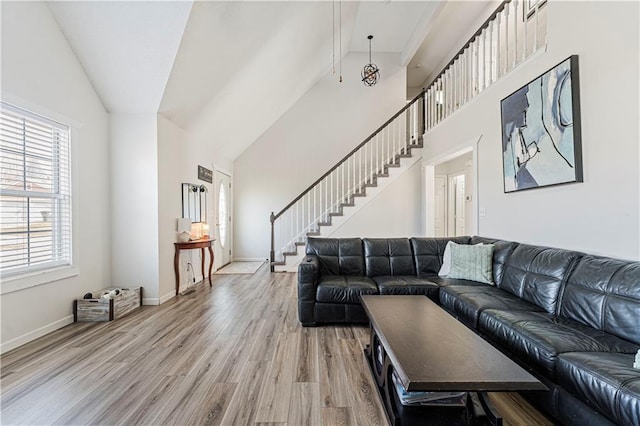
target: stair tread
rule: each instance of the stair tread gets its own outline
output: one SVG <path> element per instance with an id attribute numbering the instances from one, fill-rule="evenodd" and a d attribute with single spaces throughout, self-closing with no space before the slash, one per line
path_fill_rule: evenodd
<path id="1" fill-rule="evenodd" d="M 351 193 L 343 202 L 339 201 L 326 209 L 334 209 L 337 211 L 326 212 L 321 215 L 326 221 L 313 221 L 309 225 L 317 228 L 302 234 L 306 237 L 314 237 L 322 235 L 321 228 L 324 227 L 334 226 L 332 218 L 345 216 L 350 209 L 343 211 L 344 207 L 356 207 L 356 197 L 364 197 L 368 196 L 366 188 L 374 188 L 379 187 L 378 179 L 391 177 L 390 168 L 398 168 L 403 167 L 402 158 L 411 158 L 417 156 L 411 151 L 414 149 L 420 149 L 424 148 L 424 139 L 423 135 L 414 135 L 408 134 L 408 140 L 405 140 L 405 145 L 401 146 L 398 152 L 387 157 L 385 153 L 379 159 L 382 163 L 374 170 L 364 171 L 365 177 L 360 180 L 358 184 L 354 185 L 359 191 Z M 298 247 L 306 245 L 306 241 L 295 241 L 292 246 L 289 242 L 289 247 L 295 248 L 296 251 L 282 252 L 283 260 L 271 262 L 271 266 L 287 266 L 287 257 L 299 256 L 298 251 Z M 417 153 L 418 156 L 423 154 Z"/>

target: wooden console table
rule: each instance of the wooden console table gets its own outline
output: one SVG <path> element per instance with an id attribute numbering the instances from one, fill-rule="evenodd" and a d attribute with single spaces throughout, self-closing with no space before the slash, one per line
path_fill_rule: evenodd
<path id="1" fill-rule="evenodd" d="M 208 277 L 210 286 L 212 286 L 211 276 L 214 260 L 214 253 L 212 247 L 212 245 L 215 239 L 200 239 L 187 242 L 175 242 L 174 266 L 176 285 L 176 297 L 179 293 L 180 279 L 179 269 L 180 271 L 179 265 L 180 251 L 182 250 L 201 249 L 201 267 L 203 280 L 205 276 L 205 248 L 207 248 L 210 255 L 209 272 Z"/>

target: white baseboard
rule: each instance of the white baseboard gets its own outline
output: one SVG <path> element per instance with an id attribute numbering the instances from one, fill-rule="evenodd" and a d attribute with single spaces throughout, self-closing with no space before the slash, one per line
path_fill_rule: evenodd
<path id="1" fill-rule="evenodd" d="M 172 291 L 166 294 L 159 299 L 159 304 L 162 304 L 175 297 L 176 297 L 175 292 L 175 290 L 172 290 Z"/>
<path id="2" fill-rule="evenodd" d="M 0 353 L 4 353 L 23 345 L 47 334 L 59 329 L 74 322 L 74 317 L 71 315 L 61 319 L 20 336 L 4 343 L 0 347 Z"/>
<path id="3" fill-rule="evenodd" d="M 268 258 L 235 258 L 231 261 L 238 262 L 267 262 L 269 261 Z"/>
<path id="4" fill-rule="evenodd" d="M 172 292 L 167 293 L 161 297 L 159 298 L 143 298 L 142 304 L 148 306 L 154 306 L 159 305 L 175 297 L 175 290 L 170 291 Z"/>

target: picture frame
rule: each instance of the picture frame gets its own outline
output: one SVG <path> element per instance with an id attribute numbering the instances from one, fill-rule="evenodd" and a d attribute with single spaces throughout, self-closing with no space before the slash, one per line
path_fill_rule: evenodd
<path id="1" fill-rule="evenodd" d="M 501 100 L 501 121 L 504 193 L 508 193 L 531 189 L 583 181 L 578 60 L 578 55 L 573 55 L 563 61 Z"/>

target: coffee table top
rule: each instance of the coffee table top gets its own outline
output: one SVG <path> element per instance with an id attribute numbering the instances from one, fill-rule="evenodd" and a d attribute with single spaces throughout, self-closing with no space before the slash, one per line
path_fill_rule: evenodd
<path id="1" fill-rule="evenodd" d="M 542 390 L 548 389 L 541 382 L 449 314 L 425 296 L 391 296 L 371 295 L 362 297 L 362 304 L 405 389 L 409 391 L 497 391 Z"/>

